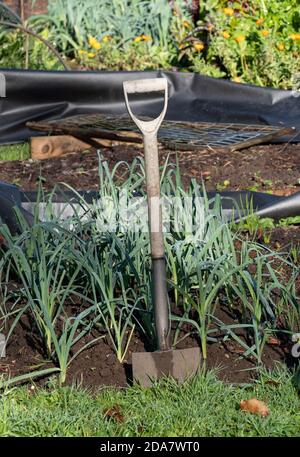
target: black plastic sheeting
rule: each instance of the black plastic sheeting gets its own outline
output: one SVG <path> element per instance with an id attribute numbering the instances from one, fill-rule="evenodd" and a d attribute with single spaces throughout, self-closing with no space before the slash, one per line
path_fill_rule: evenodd
<path id="1" fill-rule="evenodd" d="M 72 115 L 89 113 L 122 114 L 126 113 L 122 85 L 123 81 L 133 79 L 164 77 L 169 80 L 169 101 L 166 119 L 173 120 L 230 123 L 243 123 L 295 127 L 299 131 L 292 138 L 286 137 L 275 141 L 300 141 L 300 93 L 296 91 L 286 91 L 233 83 L 226 80 L 211 78 L 196 74 L 157 71 L 145 72 L 58 72 L 2 70 L 6 80 L 6 98 L 0 98 L 0 144 L 25 141 L 29 136 L 42 134 L 28 130 L 25 126 L 26 121 L 36 121 L 65 118 Z M 223 213 L 234 215 L 238 218 L 238 214 L 234 212 L 237 204 L 241 209 L 252 198 L 253 208 L 259 216 L 277 219 L 300 215 L 300 191 L 288 197 L 282 197 L 259 193 L 243 191 L 245 192 L 221 192 Z M 18 206 L 30 225 L 33 220 L 32 214 L 24 209 L 21 204 L 29 200 L 34 201 L 34 194 L 23 193 L 14 186 L 0 184 L 0 219 L 9 225 L 12 231 L 16 232 L 20 229 L 13 206 Z M 161 111 L 161 99 L 142 96 L 133 100 L 134 110 L 137 114 L 152 116 Z M 94 192 L 84 192 L 83 195 L 88 199 Z"/>
<path id="2" fill-rule="evenodd" d="M 250 203 L 251 201 L 251 207 L 256 214 L 262 217 L 269 217 L 275 219 L 300 215 L 300 192 L 294 194 L 288 197 L 277 196 L 258 192 L 246 191 L 232 192 L 232 190 L 218 193 L 221 197 L 223 217 L 225 221 L 233 218 L 237 221 L 246 216 Z M 37 200 L 37 192 L 33 191 L 23 192 L 16 186 L 0 182 L 0 221 L 8 226 L 12 233 L 16 234 L 21 232 L 21 228 L 15 207 L 17 207 L 29 225 L 33 225 L 34 219 L 33 214 L 25 208 L 28 206 L 33 206 Z M 79 201 L 78 196 L 70 190 L 65 192 L 58 192 L 51 196 L 51 201 L 55 206 L 55 203 L 70 203 L 70 208 Z M 78 193 L 85 200 L 87 204 L 91 203 L 99 198 L 99 193 L 94 190 L 90 191 L 82 191 Z M 210 202 L 215 198 L 217 192 L 207 192 Z M 40 210 L 42 213 L 42 206 Z"/>
<path id="3" fill-rule="evenodd" d="M 21 193 L 18 187 L 16 186 L 0 182 L 0 221 L 8 226 L 10 230 L 13 234 L 19 233 L 21 230 L 19 218 L 17 213 L 15 209 L 17 207 L 20 211 L 24 218 L 30 227 L 34 223 L 34 219 L 33 215 L 29 212 L 22 208 L 22 202 Z"/>
<path id="4" fill-rule="evenodd" d="M 0 144 L 24 141 L 30 136 L 42 134 L 29 131 L 25 126 L 26 121 L 37 121 L 63 118 L 72 115 L 89 113 L 122 114 L 126 113 L 122 85 L 122 81 L 142 78 L 165 77 L 169 82 L 169 103 L 166 118 L 170 120 L 233 123 L 244 123 L 268 125 L 280 125 L 297 128 L 299 133 L 292 138 L 285 137 L 275 141 L 300 141 L 300 92 L 279 90 L 234 83 L 227 80 L 211 78 L 197 74 L 159 71 L 139 72 L 57 72 L 10 70 L 0 70 L 6 79 L 6 98 L 0 98 Z M 159 98 L 148 97 L 146 101 L 143 96 L 134 100 L 136 113 L 152 116 L 161 110 Z"/>

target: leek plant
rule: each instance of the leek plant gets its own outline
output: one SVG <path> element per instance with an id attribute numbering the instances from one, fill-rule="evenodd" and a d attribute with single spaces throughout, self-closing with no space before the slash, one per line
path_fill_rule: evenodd
<path id="1" fill-rule="evenodd" d="M 274 285 L 276 288 L 276 292 L 278 297 L 275 309 L 277 324 L 280 330 L 287 332 L 290 336 L 300 332 L 300 321 L 299 317 L 300 313 L 300 307 L 299 292 L 297 292 L 297 280 L 299 277 L 299 268 L 295 269 L 291 268 L 291 265 L 286 263 L 284 266 L 291 271 L 289 278 L 281 281 L 274 277 Z"/>
<path id="2" fill-rule="evenodd" d="M 1 232 L 5 239 L 7 246 L 7 250 L 0 261 L 0 271 L 8 266 L 17 273 L 20 284 L 19 295 L 26 303 L 19 311 L 13 321 L 8 333 L 8 339 L 22 315 L 26 313 L 30 316 L 42 340 L 47 359 L 51 360 L 58 365 L 57 370 L 60 374 L 61 383 L 65 382 L 67 368 L 76 355 L 83 350 L 70 357 L 71 348 L 91 329 L 91 323 L 99 320 L 95 315 L 96 307 L 90 307 L 74 317 L 69 317 L 66 313 L 64 308 L 66 301 L 77 295 L 81 298 L 76 281 L 82 268 L 82 264 L 78 262 L 68 278 L 68 266 L 72 263 L 73 259 L 69 252 L 71 237 L 70 232 L 62 237 L 59 226 L 43 224 L 37 224 L 32 229 L 28 229 L 21 236 L 12 236 L 9 230 L 5 225 L 1 225 Z M 54 244 L 50 241 L 54 233 L 59 240 Z M 48 374 L 49 369 L 45 369 L 38 373 Z M 32 245 L 36 246 L 37 250 L 32 250 Z M 89 316 L 89 321 L 84 320 Z"/>
<path id="3" fill-rule="evenodd" d="M 89 301 L 95 306 L 103 328 L 99 330 L 106 330 L 108 336 L 116 353 L 118 360 L 122 363 L 124 359 L 134 331 L 135 326 L 132 318 L 135 307 L 138 302 L 135 291 L 124 282 L 129 278 L 123 274 L 122 263 L 122 258 L 118 253 L 116 245 L 112 239 L 105 237 L 100 245 L 92 244 L 88 250 L 81 263 L 87 274 L 89 285 L 91 292 Z"/>
<path id="4" fill-rule="evenodd" d="M 61 383 L 65 382 L 69 365 L 78 354 L 100 338 L 107 338 L 121 364 L 125 361 L 133 335 L 137 333 L 147 340 L 149 346 L 154 346 L 155 333 L 152 302 L 151 267 L 147 220 L 144 163 L 138 158 L 130 165 L 121 161 L 110 170 L 108 163 L 99 156 L 99 196 L 91 204 L 87 204 L 83 197 L 73 190 L 78 203 L 73 205 L 73 214 L 62 221 L 63 212 L 55 214 L 52 204 L 52 197 L 39 192 L 39 198 L 46 206 L 43 216 L 45 222 L 40 222 L 37 204 L 32 227 L 18 214 L 22 234 L 14 236 L 4 224 L 0 225 L 0 233 L 6 242 L 0 254 L 0 274 L 3 297 L 0 306 L 1 325 L 6 327 L 10 336 L 25 313 L 33 323 L 33 330 L 42 340 L 46 358 L 56 366 L 32 373 L 32 377 L 54 372 L 59 374 Z M 232 229 L 232 223 L 224 220 L 220 197 L 209 199 L 202 184 L 192 181 L 188 188 L 183 186 L 178 166 L 173 166 L 167 161 L 161 169 L 161 186 L 168 286 L 170 302 L 170 319 L 177 324 L 172 340 L 174 345 L 191 333 L 196 333 L 200 339 L 204 362 L 208 355 L 208 344 L 218 338 L 232 338 L 244 349 L 243 357 L 251 355 L 261 364 L 264 346 L 270 333 L 279 331 L 294 332 L 299 329 L 299 299 L 295 285 L 299 270 L 287 255 L 274 252 L 252 240 L 244 239 L 240 232 Z M 217 315 L 220 302 L 230 310 L 238 309 L 241 317 L 238 323 L 224 324 Z M 13 277 L 20 287 L 14 291 L 8 290 L 7 285 Z M 82 343 L 83 336 L 88 336 L 92 330 L 97 332 L 97 339 L 90 337 L 87 344 Z M 241 328 L 247 333 L 245 339 L 238 335 Z"/>
<path id="5" fill-rule="evenodd" d="M 91 0 L 57 0 L 49 4 L 49 14 L 35 17 L 34 22 L 36 26 L 49 27 L 56 32 L 59 48 L 64 51 L 71 49 L 82 49 L 90 36 L 94 37 L 100 40 L 106 36 L 111 36 L 117 39 L 119 46 L 125 45 L 139 36 L 143 34 L 151 37 L 155 45 L 167 49 L 172 38 L 170 34 L 170 27 L 172 19 L 172 6 L 167 0 L 100 0 L 96 3 Z M 175 2 L 182 11 L 187 9 L 182 0 Z"/>

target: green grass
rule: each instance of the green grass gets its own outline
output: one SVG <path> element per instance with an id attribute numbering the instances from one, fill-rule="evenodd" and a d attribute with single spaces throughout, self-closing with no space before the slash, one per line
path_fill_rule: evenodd
<path id="1" fill-rule="evenodd" d="M 17 160 L 25 160 L 29 158 L 30 156 L 29 144 L 27 143 L 23 143 L 21 144 L 16 144 L 4 146 L 0 146 L 0 161 Z"/>
<path id="2" fill-rule="evenodd" d="M 212 372 L 198 377 L 180 387 L 170 381 L 163 381 L 152 389 L 142 389 L 137 386 L 119 390 L 108 388 L 92 393 L 77 387 L 68 387 L 58 388 L 51 379 L 47 388 L 41 389 L 29 387 L 14 388 L 5 392 L 0 399 L 0 436 L 100 436 L 104 437 L 125 436 L 199 437 L 226 436 L 300 436 L 300 402 L 299 397 L 293 385 L 291 375 L 285 370 L 281 368 L 272 374 L 264 372 L 255 384 L 242 387 L 234 387 L 218 381 Z M 269 417 L 264 418 L 240 411 L 239 404 L 242 399 L 247 399 L 255 397 L 266 402 L 270 411 Z M 124 420 L 119 422 L 114 419 L 105 417 L 105 409 L 117 407 Z"/>

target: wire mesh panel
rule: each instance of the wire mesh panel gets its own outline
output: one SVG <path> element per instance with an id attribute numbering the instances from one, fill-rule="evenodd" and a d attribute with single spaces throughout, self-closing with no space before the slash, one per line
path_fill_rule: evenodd
<path id="1" fill-rule="evenodd" d="M 207 148 L 236 150 L 269 141 L 279 136 L 290 134 L 295 130 L 280 126 L 271 126 L 240 124 L 229 123 L 229 124 L 198 122 L 193 123 L 189 122 L 167 121 L 163 122 L 158 134 L 158 138 L 161 145 L 169 149 L 190 150 Z M 112 116 L 100 114 L 93 114 L 91 115 L 82 115 L 74 116 L 60 120 L 55 120 L 47 122 L 29 123 L 27 124 L 30 128 L 47 131 L 50 133 L 60 133 L 76 135 L 76 130 L 81 137 L 83 135 L 95 138 L 111 138 L 110 132 L 115 132 L 114 140 L 141 142 L 140 134 L 135 125 L 128 116 Z"/>

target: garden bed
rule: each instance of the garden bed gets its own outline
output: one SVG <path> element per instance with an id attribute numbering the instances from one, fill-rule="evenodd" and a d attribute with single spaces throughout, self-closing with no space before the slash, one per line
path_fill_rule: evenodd
<path id="1" fill-rule="evenodd" d="M 287 195 L 296 192 L 300 189 L 300 143 L 294 144 L 279 144 L 255 146 L 241 151 L 229 152 L 209 150 L 177 153 L 183 179 L 187 183 L 193 178 L 200 179 L 204 178 L 206 190 L 250 190 L 274 193 L 280 195 Z M 96 189 L 99 183 L 98 170 L 98 157 L 94 150 L 83 153 L 76 153 L 43 161 L 1 161 L 1 180 L 19 185 L 23 190 L 32 190 L 37 188 L 40 174 L 43 178 L 43 185 L 45 189 L 51 190 L 59 182 L 67 183 L 76 189 Z M 143 152 L 141 148 L 119 145 L 109 149 L 102 149 L 101 153 L 112 168 L 118 161 L 123 160 L 129 163 L 137 156 L 142 156 Z M 168 151 L 161 151 L 161 163 L 163 163 L 168 155 Z M 170 151 L 170 162 L 176 162 L 176 153 Z"/>
<path id="2" fill-rule="evenodd" d="M 132 352 L 142 352 L 146 350 L 154 350 L 136 333 L 132 339 L 128 352 L 123 364 L 120 364 L 110 343 L 106 338 L 101 340 L 78 355 L 69 368 L 66 382 L 71 385 L 75 382 L 83 387 L 96 388 L 103 386 L 112 386 L 123 387 L 132 384 L 132 365 L 131 356 Z M 51 363 L 45 365 L 45 356 L 42 343 L 37 337 L 36 332 L 32 331 L 32 323 L 25 316 L 12 336 L 7 348 L 7 358 L 0 360 L 0 374 L 8 374 L 13 377 L 28 373 L 41 364 L 43 368 L 54 367 Z M 223 335 L 220 331 L 219 342 L 210 344 L 208 350 L 207 369 L 216 369 L 217 377 L 227 382 L 241 384 L 253 381 L 259 374 L 256 368 L 255 359 L 250 356 L 246 359 L 241 357 L 244 349 L 233 340 L 222 342 Z M 286 339 L 271 338 L 270 343 L 265 346 L 264 353 L 262 360 L 265 367 L 271 370 L 275 369 L 278 363 L 286 365 L 292 369 L 296 364 L 291 355 L 291 343 Z M 225 308 L 218 310 L 216 316 L 224 323 L 230 325 L 237 323 L 236 317 Z M 199 338 L 190 336 L 175 346 L 180 349 L 199 346 Z M 70 313 L 78 314 L 80 308 L 73 305 L 70 309 Z M 91 341 L 96 335 L 92 333 L 81 344 Z M 37 380 L 38 385 L 43 385 L 46 379 Z M 246 338 L 246 334 L 240 330 L 239 334 L 242 338 Z M 74 347 L 73 353 L 79 348 Z"/>
<path id="3" fill-rule="evenodd" d="M 10 328 L 11 312 L 14 320 L 18 310 L 30 303 L 30 312 L 24 312 L 9 339 L 6 358 L 0 361 L 0 373 L 13 378 L 36 371 L 57 368 L 57 359 L 47 363 L 50 357 L 45 352 L 46 336 L 43 329 L 38 330 L 39 314 L 35 298 L 43 281 L 49 285 L 52 294 L 63 293 L 55 278 L 66 264 L 68 281 L 72 281 L 72 269 L 76 268 L 76 285 L 90 301 L 70 295 L 52 317 L 56 335 L 59 339 L 69 319 L 81 315 L 88 308 L 92 310 L 80 320 L 76 335 L 84 319 L 91 319 L 96 323 L 71 346 L 69 360 L 87 344 L 92 343 L 72 360 L 66 372 L 66 383 L 78 382 L 85 386 L 94 387 L 105 385 L 124 386 L 131 382 L 131 353 L 154 349 L 150 345 L 151 338 L 140 331 L 147 327 L 125 323 L 122 352 L 119 358 L 109 331 L 110 319 L 119 319 L 120 315 L 107 315 L 99 330 L 99 320 L 91 303 L 102 298 L 106 314 L 110 304 L 103 287 L 111 287 L 112 298 L 132 316 L 128 304 L 142 296 L 145 304 L 142 313 L 148 313 L 149 294 L 143 285 L 149 286 L 149 271 L 147 241 L 143 236 L 130 243 L 121 235 L 119 242 L 124 244 L 119 254 L 115 246 L 110 253 L 114 235 L 108 234 L 104 241 L 80 222 L 78 229 L 79 239 L 71 232 L 57 234 L 59 241 L 51 236 L 51 227 L 41 225 L 23 239 L 3 233 L 13 254 L 16 245 L 22 244 L 29 266 L 33 260 L 36 271 L 28 271 L 28 277 L 23 275 L 20 259 L 12 257 L 16 263 L 17 280 L 10 278 L 6 292 L 10 298 L 5 303 L 5 334 Z M 272 226 L 266 243 L 264 227 L 249 235 L 243 226 L 237 238 L 218 222 L 216 227 L 209 222 L 207 243 L 211 243 L 215 232 L 220 231 L 220 240 L 211 246 L 213 262 L 217 264 L 220 258 L 225 258 L 216 271 L 220 278 L 225 277 L 231 265 L 231 255 L 236 263 L 232 275 L 240 268 L 242 250 L 247 261 L 241 276 L 229 294 L 221 286 L 215 299 L 218 306 L 206 309 L 207 317 L 211 312 L 218 331 L 214 330 L 214 341 L 207 341 L 207 368 L 219 368 L 218 378 L 235 383 L 246 383 L 256 378 L 259 366 L 263 365 L 272 370 L 278 362 L 295 367 L 298 359 L 291 357 L 292 333 L 298 330 L 299 318 L 299 254 L 300 234 L 297 226 Z M 184 184 L 187 188 L 191 178 L 196 178 L 199 183 L 203 177 L 207 189 L 230 190 L 248 189 L 286 195 L 297 191 L 300 147 L 292 144 L 259 146 L 238 152 L 219 153 L 212 151 L 178 153 L 178 159 Z M 17 184 L 24 190 L 37 189 L 41 180 L 44 188 L 50 190 L 59 182 L 64 182 L 77 189 L 99 189 L 99 165 L 96 150 L 43 161 L 3 162 L 1 180 Z M 102 150 L 101 154 L 111 169 L 121 160 L 130 164 L 137 155 L 142 156 L 142 149 L 119 145 L 109 150 Z M 194 326 L 184 322 L 175 348 L 185 348 L 200 345 L 202 341 Z M 176 275 L 182 275 L 183 285 L 185 280 L 185 262 L 192 262 L 187 268 L 198 268 L 191 257 L 181 262 L 176 253 L 168 250 L 169 264 L 169 275 L 173 274 L 172 261 L 176 264 Z M 249 337 L 249 328 L 256 325 L 254 317 L 256 300 L 260 302 L 263 318 L 259 325 L 266 345 L 261 339 L 253 350 L 253 335 Z M 136 189 L 136 185 L 143 186 L 143 175 L 133 162 L 131 167 L 129 189 Z M 178 309 L 174 301 L 177 286 L 171 285 L 172 315 L 181 317 L 184 307 L 185 294 Z M 102 192 L 114 192 L 108 168 L 102 170 Z M 137 277 L 131 270 L 131 264 L 121 259 L 127 249 L 133 250 L 128 254 L 141 269 Z M 122 185 L 126 166 L 119 163 L 113 181 Z M 212 260 L 205 254 L 199 254 L 199 261 L 203 263 L 204 275 L 199 281 L 208 281 L 205 271 Z M 169 249 L 177 242 L 185 243 L 185 234 L 172 234 Z M 269 322 L 268 299 L 273 307 L 281 300 L 280 308 Z M 248 284 L 249 291 L 243 295 L 248 276 L 243 275 L 246 269 L 259 285 Z M 196 299 L 192 290 L 197 284 L 193 280 L 187 290 L 189 303 Z M 51 259 L 51 251 L 59 247 L 60 256 L 56 266 Z M 121 261 L 126 287 L 119 281 L 117 264 Z M 187 315 L 197 321 L 197 312 L 192 305 Z M 198 242 L 195 237 L 193 244 L 193 256 L 198 256 Z M 111 255 L 113 260 L 114 279 L 109 278 Z M 21 286 L 23 290 L 16 305 L 11 298 L 17 296 Z M 203 237 L 199 246 L 199 253 L 206 251 Z M 140 253 L 134 253 L 134 243 L 141 243 Z M 122 305 L 122 297 L 127 287 L 130 293 Z M 170 192 L 169 176 L 163 192 Z M 48 375 L 35 378 L 43 384 Z M 161 154 L 162 165 L 168 154 L 166 151 Z M 127 337 L 129 342 L 128 351 L 123 352 Z M 48 267 L 51 271 L 50 279 L 45 279 Z M 172 153 L 168 161 L 175 162 L 176 156 Z M 290 304 L 294 307 L 289 315 L 286 309 Z M 27 288 L 31 281 L 35 281 L 34 289 Z M 30 246 L 32 233 L 34 233 L 34 244 Z M 261 287 L 260 295 L 256 297 L 257 287 Z M 264 278 L 261 283 L 260 267 Z M 175 337 L 175 320 L 172 331 Z M 36 254 L 32 258 L 32 247 Z M 45 266 L 39 271 L 39 264 Z M 230 280 L 225 287 L 231 287 Z M 91 237 L 91 244 L 86 243 Z"/>

